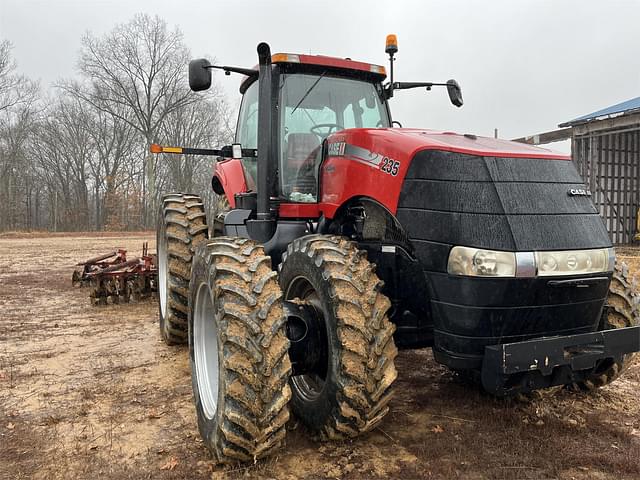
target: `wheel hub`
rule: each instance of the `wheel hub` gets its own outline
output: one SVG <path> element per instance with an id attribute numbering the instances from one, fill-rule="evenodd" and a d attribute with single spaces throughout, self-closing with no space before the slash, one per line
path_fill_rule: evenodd
<path id="1" fill-rule="evenodd" d="M 323 314 L 312 303 L 304 302 L 296 303 L 285 301 L 284 308 L 287 319 L 287 336 L 290 341 L 289 355 L 292 365 L 292 375 L 300 375 L 314 373 L 323 379 L 326 375 L 327 367 L 327 354 L 326 331 Z"/>
<path id="2" fill-rule="evenodd" d="M 328 370 L 329 346 L 327 336 L 326 320 L 321 301 L 316 290 L 306 277 L 301 276 L 294 279 L 288 286 L 283 304 L 288 319 L 287 326 L 287 335 L 290 340 L 289 356 L 292 364 L 292 385 L 299 395 L 309 401 L 313 401 L 319 397 L 324 389 Z"/>

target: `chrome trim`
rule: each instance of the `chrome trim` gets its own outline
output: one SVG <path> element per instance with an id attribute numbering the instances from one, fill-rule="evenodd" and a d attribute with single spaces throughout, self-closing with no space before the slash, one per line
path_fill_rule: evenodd
<path id="1" fill-rule="evenodd" d="M 516 262 L 516 270 L 515 277 L 535 277 L 537 273 L 537 269 L 536 265 L 534 252 L 515 252 Z"/>
<path id="2" fill-rule="evenodd" d="M 609 251 L 609 263 L 608 267 L 610 272 L 613 272 L 615 267 L 616 256 L 615 252 L 615 248 L 612 247 L 608 249 Z"/>

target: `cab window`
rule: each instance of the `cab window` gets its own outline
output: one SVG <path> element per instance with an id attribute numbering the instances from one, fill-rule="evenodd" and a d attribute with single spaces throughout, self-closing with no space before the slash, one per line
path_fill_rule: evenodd
<path id="1" fill-rule="evenodd" d="M 258 123 L 258 81 L 254 81 L 245 92 L 241 104 L 235 142 L 242 144 L 242 148 L 251 149 L 257 149 Z M 245 174 L 247 185 L 255 185 L 257 177 L 257 159 L 254 157 L 250 158 L 242 158 L 242 162 Z"/>
<path id="2" fill-rule="evenodd" d="M 288 201 L 310 203 L 317 202 L 318 169 L 321 158 L 321 146 L 324 139 L 331 134 L 346 128 L 367 128 L 388 127 L 390 123 L 387 112 L 373 83 L 354 79 L 333 77 L 323 74 L 319 75 L 301 74 L 285 74 L 281 76 L 280 93 L 280 163 L 279 167 L 281 193 Z"/>

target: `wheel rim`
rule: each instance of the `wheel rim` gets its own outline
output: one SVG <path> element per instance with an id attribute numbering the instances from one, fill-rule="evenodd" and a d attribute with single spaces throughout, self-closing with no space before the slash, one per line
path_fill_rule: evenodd
<path id="1" fill-rule="evenodd" d="M 316 290 L 306 278 L 302 277 L 296 277 L 289 285 L 285 294 L 285 300 L 292 300 L 297 298 L 314 306 L 321 317 L 321 323 L 326 329 L 326 314 Z M 315 373 L 292 376 L 291 381 L 293 387 L 300 397 L 306 401 L 312 401 L 317 399 L 322 393 L 326 384 L 326 377 L 328 374 L 328 364 L 324 375 Z M 327 343 L 326 348 L 329 348 Z"/>
<path id="2" fill-rule="evenodd" d="M 200 400 L 205 417 L 210 420 L 214 418 L 217 410 L 218 396 L 218 371 L 219 367 L 218 356 L 218 335 L 211 290 L 206 283 L 202 283 L 197 291 L 193 316 L 193 336 L 194 356 L 196 375 L 196 381 Z"/>
<path id="3" fill-rule="evenodd" d="M 167 246 L 166 244 L 165 227 L 163 223 L 158 241 L 157 249 L 158 271 L 158 285 L 160 309 L 163 319 L 166 315 L 168 271 Z"/>

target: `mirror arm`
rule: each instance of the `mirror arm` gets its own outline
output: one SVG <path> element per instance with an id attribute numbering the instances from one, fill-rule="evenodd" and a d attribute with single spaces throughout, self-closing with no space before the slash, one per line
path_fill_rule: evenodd
<path id="1" fill-rule="evenodd" d="M 425 87 L 428 91 L 434 86 L 447 86 L 446 83 L 420 82 L 389 82 L 385 87 L 385 95 L 387 99 L 393 97 L 393 91 L 397 89 L 399 90 L 416 88 Z"/>
<path id="2" fill-rule="evenodd" d="M 225 75 L 229 75 L 232 73 L 238 73 L 249 77 L 254 76 L 258 76 L 258 70 L 243 68 L 239 67 L 227 66 L 210 65 L 203 68 L 213 69 L 217 69 L 225 71 Z"/>
<path id="3" fill-rule="evenodd" d="M 393 89 L 408 89 L 424 87 L 430 90 L 434 86 L 447 86 L 447 83 L 422 82 L 393 82 Z"/>

